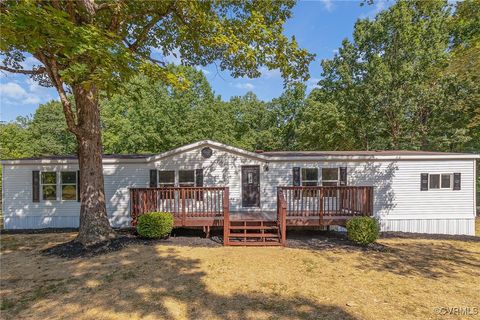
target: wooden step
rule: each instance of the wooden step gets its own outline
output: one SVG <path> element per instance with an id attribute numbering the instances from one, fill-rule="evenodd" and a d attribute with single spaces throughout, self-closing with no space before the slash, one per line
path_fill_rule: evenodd
<path id="1" fill-rule="evenodd" d="M 274 242 L 247 242 L 237 241 L 236 241 L 229 242 L 228 246 L 279 246 L 283 245 L 281 243 L 276 241 Z"/>
<path id="2" fill-rule="evenodd" d="M 243 229 L 251 230 L 255 230 L 272 229 L 277 229 L 279 228 L 275 225 L 276 226 L 230 226 L 229 229 L 234 230 L 245 230 Z"/>
<path id="3" fill-rule="evenodd" d="M 231 233 L 229 237 L 242 238 L 246 238 L 244 237 L 251 238 L 263 238 L 263 237 L 267 238 L 271 238 L 276 237 L 278 238 L 278 234 L 276 233 Z"/>
<path id="4" fill-rule="evenodd" d="M 277 223 L 277 221 L 275 220 L 230 220 L 231 223 Z"/>
<path id="5" fill-rule="evenodd" d="M 227 228 L 227 244 L 233 246 L 282 246 L 278 232 L 277 222 L 270 220 L 231 220 L 229 225 Z"/>

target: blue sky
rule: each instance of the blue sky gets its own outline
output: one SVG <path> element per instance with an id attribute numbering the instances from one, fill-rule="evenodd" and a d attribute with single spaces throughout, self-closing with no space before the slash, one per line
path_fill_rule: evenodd
<path id="1" fill-rule="evenodd" d="M 346 1 L 321 0 L 317 1 L 299 1 L 293 11 L 293 17 L 285 24 L 285 34 L 289 36 L 295 35 L 299 45 L 317 56 L 310 66 L 311 79 L 306 83 L 310 91 L 315 86 L 321 75 L 320 60 L 327 58 L 331 58 L 341 44 L 343 39 L 351 37 L 355 21 L 360 18 L 373 17 L 380 11 L 393 3 L 382 0 L 377 1 L 372 5 L 360 6 L 360 1 Z M 12 121 L 18 116 L 25 116 L 33 114 L 38 105 L 53 99 L 59 99 L 56 91 L 51 88 L 45 88 L 38 85 L 26 76 L 1 73 L 0 74 L 0 121 Z M 240 78 L 232 78 L 227 71 L 218 73 L 214 65 L 198 69 L 202 69 L 217 95 L 221 95 L 223 100 L 227 100 L 234 96 L 242 95 L 249 91 L 254 91 L 261 100 L 269 100 L 279 96 L 283 90 L 283 82 L 277 70 L 262 70 L 262 77 L 256 79 Z M 35 63 L 35 59 L 30 57 L 25 62 L 26 69 Z M 177 59 L 172 57 L 168 61 L 178 63 Z"/>

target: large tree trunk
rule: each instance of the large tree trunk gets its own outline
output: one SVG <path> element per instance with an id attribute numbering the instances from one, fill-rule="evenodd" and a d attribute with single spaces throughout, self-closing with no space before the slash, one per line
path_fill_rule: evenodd
<path id="1" fill-rule="evenodd" d="M 95 87 L 86 89 L 81 86 L 74 86 L 73 89 L 77 111 L 77 118 L 79 130 L 76 135 L 77 139 L 77 148 L 80 172 L 80 197 L 81 201 L 79 234 L 75 240 L 85 245 L 91 245 L 115 237 L 115 234 L 109 223 L 106 210 L 102 158 L 102 149 L 100 119 L 100 110 L 98 104 L 97 93 Z"/>

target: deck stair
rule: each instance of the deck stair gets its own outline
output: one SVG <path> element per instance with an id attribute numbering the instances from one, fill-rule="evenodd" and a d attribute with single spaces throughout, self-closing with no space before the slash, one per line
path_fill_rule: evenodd
<path id="1" fill-rule="evenodd" d="M 226 245 L 235 246 L 281 246 L 280 236 L 277 221 L 271 220 L 230 220 L 225 235 L 227 237 Z"/>

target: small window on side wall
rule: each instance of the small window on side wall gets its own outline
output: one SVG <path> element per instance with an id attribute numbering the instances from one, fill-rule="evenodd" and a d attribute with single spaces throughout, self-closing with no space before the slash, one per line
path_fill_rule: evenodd
<path id="1" fill-rule="evenodd" d="M 444 189 L 451 189 L 451 174 L 442 174 L 441 177 L 441 188 Z"/>
<path id="2" fill-rule="evenodd" d="M 77 172 L 75 171 L 71 171 L 67 172 L 61 172 L 61 184 L 62 196 L 62 200 L 67 200 L 76 201 L 77 199 Z"/>
<path id="3" fill-rule="evenodd" d="M 440 189 L 440 174 L 430 174 L 429 177 L 429 189 Z"/>
<path id="4" fill-rule="evenodd" d="M 56 200 L 57 198 L 57 193 L 56 189 L 57 183 L 57 177 L 56 172 L 42 172 L 41 174 L 42 198 L 44 200 Z"/>

